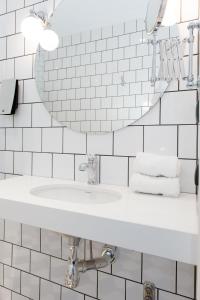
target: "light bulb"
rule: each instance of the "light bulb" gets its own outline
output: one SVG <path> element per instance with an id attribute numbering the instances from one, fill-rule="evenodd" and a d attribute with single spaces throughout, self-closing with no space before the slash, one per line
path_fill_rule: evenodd
<path id="1" fill-rule="evenodd" d="M 58 47 L 59 43 L 59 39 L 57 33 L 50 29 L 45 29 L 40 35 L 40 44 L 43 49 L 48 51 L 52 51 L 56 49 Z"/>
<path id="2" fill-rule="evenodd" d="M 21 28 L 21 30 L 25 38 L 30 39 L 28 40 L 38 41 L 39 43 L 40 38 L 40 34 L 41 34 L 44 28 L 44 24 L 42 20 L 33 15 L 31 15 L 27 17 L 22 21 Z"/>
<path id="3" fill-rule="evenodd" d="M 162 22 L 162 25 L 165 26 L 171 26 L 177 23 L 177 17 L 178 5 L 177 0 L 167 0 L 167 3 L 164 15 Z"/>

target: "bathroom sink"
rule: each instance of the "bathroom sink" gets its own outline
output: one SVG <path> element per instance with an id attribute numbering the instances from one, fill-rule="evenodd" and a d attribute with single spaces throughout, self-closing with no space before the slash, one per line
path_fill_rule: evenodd
<path id="1" fill-rule="evenodd" d="M 77 186 L 65 184 L 61 185 L 62 184 L 55 184 L 53 185 L 48 185 L 34 188 L 31 190 L 31 194 L 38 197 L 50 199 L 67 202 L 85 204 L 104 204 L 117 201 L 121 198 L 121 194 L 120 193 L 109 190 L 98 188 L 100 187 L 88 186 L 84 187 L 80 185 L 75 185 Z"/>

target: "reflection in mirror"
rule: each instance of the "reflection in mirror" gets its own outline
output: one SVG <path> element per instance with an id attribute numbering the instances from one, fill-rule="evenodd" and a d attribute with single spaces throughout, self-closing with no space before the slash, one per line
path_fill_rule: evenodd
<path id="1" fill-rule="evenodd" d="M 152 57 L 153 49 L 151 41 L 152 37 L 146 34 L 144 20 L 139 19 L 88 30 L 64 34 L 62 29 L 62 33 L 58 32 L 57 20 L 63 16 L 64 12 L 61 3 L 52 20 L 52 29 L 56 28 L 60 41 L 59 48 L 52 52 L 48 52 L 39 48 L 37 52 L 36 61 L 36 80 L 40 96 L 45 106 L 55 119 L 63 125 L 77 131 L 86 132 L 110 132 L 124 127 L 133 123 L 144 115 L 158 100 L 166 89 L 168 85 L 166 80 L 156 81 L 155 86 L 151 86 L 152 66 Z M 170 34 L 170 28 L 166 28 L 161 30 L 158 37 L 160 40 L 169 38 Z M 156 68 L 158 73 L 160 65 L 159 54 L 159 42 L 157 48 L 157 63 Z"/>

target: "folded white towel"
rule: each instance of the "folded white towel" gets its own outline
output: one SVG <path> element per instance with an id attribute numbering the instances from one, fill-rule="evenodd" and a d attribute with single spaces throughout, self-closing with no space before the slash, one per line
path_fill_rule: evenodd
<path id="1" fill-rule="evenodd" d="M 180 193 L 180 183 L 179 178 L 175 178 L 155 177 L 149 176 L 136 173 L 134 173 L 131 178 L 130 183 L 130 187 L 133 192 L 137 192 L 144 193 L 160 195 L 172 197 L 178 197 Z"/>
<path id="2" fill-rule="evenodd" d="M 177 177 L 180 175 L 180 162 L 177 157 L 173 156 L 165 156 L 148 153 L 138 153 L 134 162 L 134 172 L 152 176 L 161 176 L 168 177 L 172 178 Z"/>

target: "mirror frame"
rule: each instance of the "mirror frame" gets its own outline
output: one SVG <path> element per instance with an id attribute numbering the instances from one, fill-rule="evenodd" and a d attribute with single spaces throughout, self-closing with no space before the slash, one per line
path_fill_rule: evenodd
<path id="1" fill-rule="evenodd" d="M 167 4 L 167 0 L 160 0 L 160 4 L 158 8 L 157 7 L 158 13 L 158 14 L 152 26 L 150 28 L 149 23 L 149 17 L 152 6 L 155 7 L 155 1 L 157 0 L 150 0 L 147 7 L 147 11 L 145 19 L 145 28 L 148 35 L 149 33 L 149 35 L 158 30 L 158 29 L 161 25 L 164 15 Z"/>

